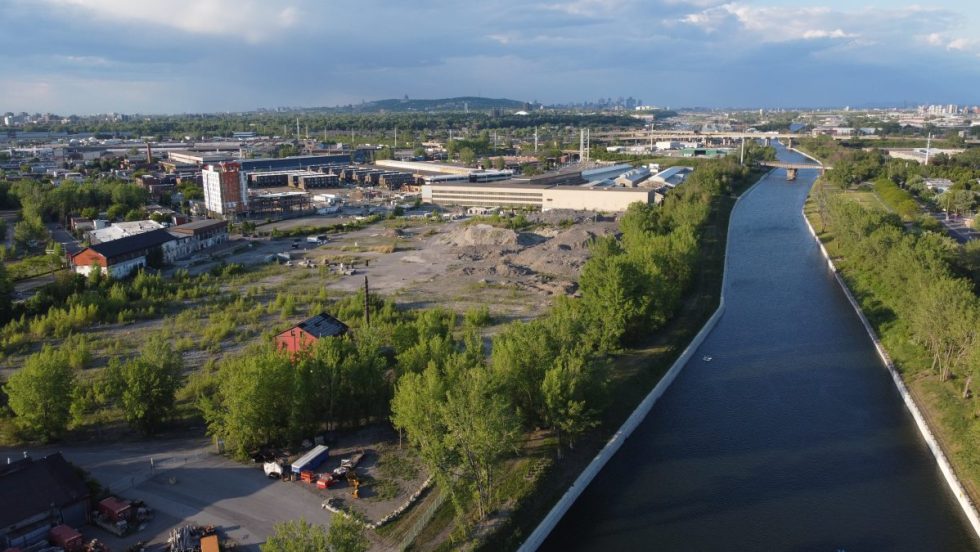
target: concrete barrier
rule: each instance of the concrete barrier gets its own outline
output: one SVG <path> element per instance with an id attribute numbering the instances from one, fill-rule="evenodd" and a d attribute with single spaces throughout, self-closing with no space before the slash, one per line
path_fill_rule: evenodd
<path id="1" fill-rule="evenodd" d="M 980 537 L 980 517 L 975 505 L 959 480 L 951 464 L 942 449 L 912 396 L 872 326 L 861 309 L 860 305 L 843 279 L 804 212 L 803 217 L 809 231 L 819 245 L 821 252 L 833 273 L 836 280 L 856 313 L 874 345 L 880 359 L 888 371 L 906 407 L 911 414 L 921 436 L 932 453 L 949 488 L 955 497 L 975 533 Z"/>
<path id="2" fill-rule="evenodd" d="M 533 552 L 537 550 L 573 504 L 595 477 L 615 454 L 626 440 L 649 413 L 653 406 L 664 393 L 690 359 L 707 336 L 712 331 L 724 312 L 728 273 L 727 268 L 723 274 L 719 305 L 717 309 L 657 384 L 643 400 L 558 501 L 540 523 L 519 548 L 519 552 Z M 728 224 L 729 236 L 734 215 L 742 199 L 748 196 L 772 171 L 769 171 L 735 201 Z M 726 241 L 725 258 L 726 266 L 730 241 Z"/>

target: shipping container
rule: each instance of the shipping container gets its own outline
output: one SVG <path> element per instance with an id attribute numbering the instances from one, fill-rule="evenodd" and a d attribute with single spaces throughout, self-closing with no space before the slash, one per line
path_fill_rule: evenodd
<path id="1" fill-rule="evenodd" d="M 328 457 L 329 447 L 322 445 L 318 445 L 315 447 L 292 464 L 292 473 L 297 474 L 304 470 L 314 470 Z"/>

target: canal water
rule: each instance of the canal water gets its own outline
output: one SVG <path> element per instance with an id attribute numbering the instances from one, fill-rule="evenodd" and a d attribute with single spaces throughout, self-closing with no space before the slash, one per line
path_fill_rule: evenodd
<path id="1" fill-rule="evenodd" d="M 801 170 L 797 181 L 787 183 L 784 170 L 775 170 L 742 199 L 732 216 L 725 311 L 716 327 L 651 412 L 554 529 L 541 550 L 619 551 L 634 550 L 679 551 L 943 551 L 978 550 L 978 545 L 886 371 L 878 359 L 872 343 L 826 265 L 800 213 L 817 171 Z M 806 162 L 802 156 L 779 147 L 780 160 Z"/>

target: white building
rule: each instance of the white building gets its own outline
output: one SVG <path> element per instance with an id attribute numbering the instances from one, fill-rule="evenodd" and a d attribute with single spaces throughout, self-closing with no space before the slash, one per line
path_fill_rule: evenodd
<path id="1" fill-rule="evenodd" d="M 123 238 L 140 234 L 163 228 L 161 224 L 152 220 L 140 220 L 115 223 L 107 227 L 90 231 L 88 234 L 88 240 L 93 244 L 97 244 L 117 240 Z"/>
<path id="2" fill-rule="evenodd" d="M 202 180 L 205 204 L 207 211 L 220 215 L 233 215 L 247 211 L 248 205 L 247 183 L 241 176 L 239 163 L 229 162 L 228 163 L 212 164 L 202 169 Z"/>
<path id="3" fill-rule="evenodd" d="M 562 186 L 508 182 L 486 184 L 466 183 L 454 183 L 422 185 L 422 202 L 440 205 L 488 208 L 498 207 L 505 208 L 525 208 L 540 209 L 544 211 L 555 209 L 582 210 L 613 212 L 625 211 L 632 202 L 650 203 L 655 201 L 655 193 L 652 189 L 611 187 L 597 188 L 578 186 Z"/>

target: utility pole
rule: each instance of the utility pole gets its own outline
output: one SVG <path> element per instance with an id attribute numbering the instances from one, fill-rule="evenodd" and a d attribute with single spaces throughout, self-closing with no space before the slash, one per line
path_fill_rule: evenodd
<path id="1" fill-rule="evenodd" d="M 591 143 L 590 139 L 591 129 L 586 127 L 585 142 L 585 146 L 586 161 L 589 162 L 591 161 Z"/>
<path id="2" fill-rule="evenodd" d="M 925 166 L 929 165 L 931 150 L 931 142 L 932 134 L 930 133 L 927 138 L 927 144 L 925 162 Z"/>
<path id="3" fill-rule="evenodd" d="M 369 290 L 368 277 L 369 276 L 365 275 L 364 280 L 364 313 L 365 327 L 369 326 L 370 322 L 369 297 Z"/>
<path id="4" fill-rule="evenodd" d="M 740 161 L 740 165 L 744 165 L 745 143 L 745 137 L 743 134 L 741 137 L 741 146 Z"/>
<path id="5" fill-rule="evenodd" d="M 537 153 L 538 151 L 538 129 L 539 128 L 535 127 L 534 136 L 534 152 Z"/>
<path id="6" fill-rule="evenodd" d="M 397 127 L 395 127 L 394 130 L 394 146 L 393 150 L 396 149 L 397 149 Z"/>
<path id="7" fill-rule="evenodd" d="M 296 121 L 296 136 L 297 140 L 301 140 L 299 119 L 297 116 Z"/>

